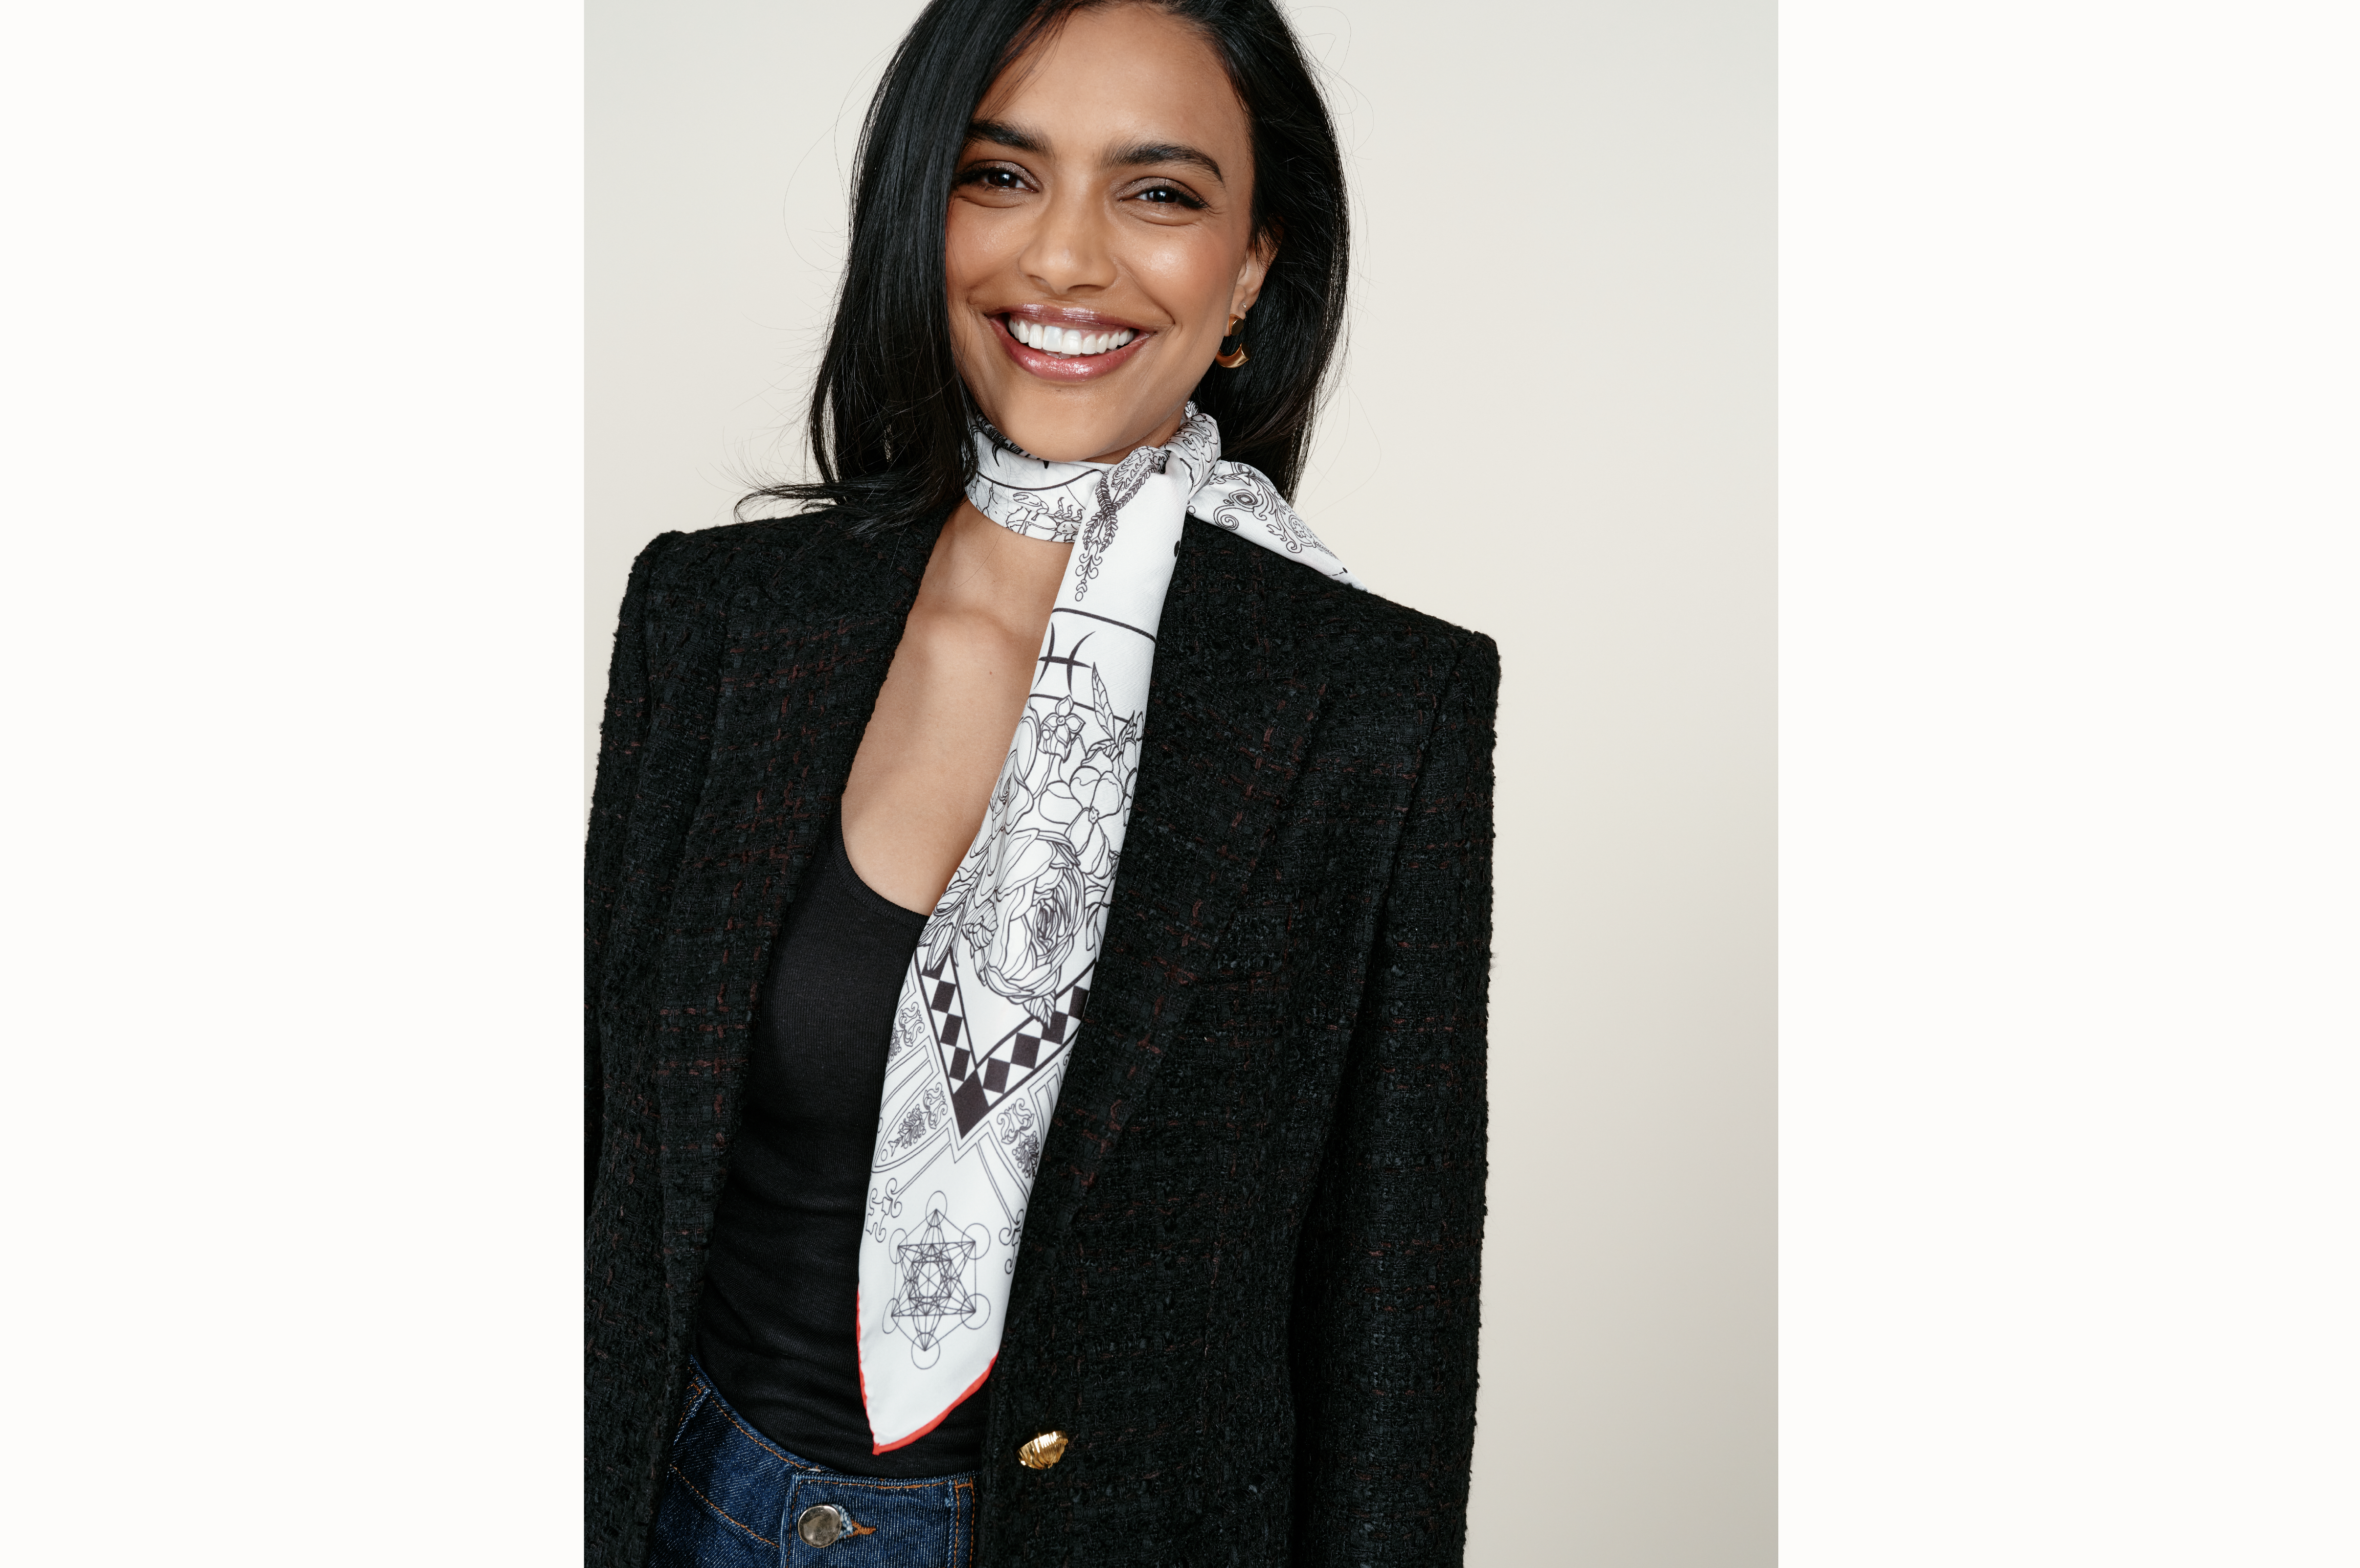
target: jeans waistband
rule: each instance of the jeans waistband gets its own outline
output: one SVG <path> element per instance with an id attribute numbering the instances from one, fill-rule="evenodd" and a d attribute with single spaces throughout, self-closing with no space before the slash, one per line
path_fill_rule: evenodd
<path id="1" fill-rule="evenodd" d="M 687 1406 L 673 1436 L 650 1568 L 966 1568 L 972 1559 L 975 1492 L 974 1473 L 912 1479 L 853 1476 L 800 1458 L 761 1435 L 724 1400 L 694 1361 Z"/>

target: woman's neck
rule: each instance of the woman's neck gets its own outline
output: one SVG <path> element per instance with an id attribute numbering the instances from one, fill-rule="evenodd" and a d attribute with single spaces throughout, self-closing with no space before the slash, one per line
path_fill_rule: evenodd
<path id="1" fill-rule="evenodd" d="M 1000 625 L 1010 636 L 1036 642 L 1047 619 L 1073 546 L 1032 539 L 997 525 L 964 498 L 947 521 L 929 562 L 922 592 L 938 598 L 938 608 L 984 616 Z"/>

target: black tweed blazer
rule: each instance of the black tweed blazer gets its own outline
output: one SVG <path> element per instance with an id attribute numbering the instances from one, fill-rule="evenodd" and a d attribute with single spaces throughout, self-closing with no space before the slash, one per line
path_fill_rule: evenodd
<path id="1" fill-rule="evenodd" d="M 1453 1564 L 1461 1562 L 1475 1401 L 1479 1260 L 1484 1211 L 1486 1016 L 1497 649 L 1491 640 L 1390 603 L 1192 519 L 1178 551 L 1147 709 L 1139 785 L 1088 1015 L 1043 1149 L 989 1398 L 976 1560 L 981 1565 Z M 940 525 L 869 541 L 827 515 L 663 535 L 634 566 L 616 643 L 589 840 L 587 883 L 587 1561 L 603 1568 L 640 1568 L 683 1391 L 711 1218 L 727 1174 L 756 1006 L 773 936 L 836 806 Z M 1071 1435 L 1063 1461 L 1038 1472 L 1017 1464 L 1018 1445 L 1049 1428 Z"/>

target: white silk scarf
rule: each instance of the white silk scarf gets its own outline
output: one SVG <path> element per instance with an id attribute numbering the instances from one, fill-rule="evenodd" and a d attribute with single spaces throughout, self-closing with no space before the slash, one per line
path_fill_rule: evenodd
<path id="1" fill-rule="evenodd" d="M 859 1258 L 857 1332 L 863 1395 L 878 1454 L 923 1437 L 986 1379 L 996 1356 L 1032 1182 L 1060 1084 L 1084 1019 L 1134 793 L 1156 633 L 1185 517 L 1190 515 L 1360 587 L 1257 469 L 1221 459 L 1218 426 L 1191 404 L 1169 445 L 1137 450 L 1118 464 L 1048 462 L 1029 455 L 978 421 L 970 501 L 993 522 L 1030 538 L 1074 544 L 1044 633 L 1031 691 L 977 837 L 926 924 L 897 1002 Z"/>

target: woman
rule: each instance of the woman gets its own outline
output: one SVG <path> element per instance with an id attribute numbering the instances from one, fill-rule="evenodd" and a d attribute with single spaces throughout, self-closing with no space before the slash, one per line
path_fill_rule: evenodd
<path id="1" fill-rule="evenodd" d="M 1494 645 L 1364 592 L 1287 508 L 1344 305 L 1346 211 L 1333 131 L 1293 38 L 1268 0 L 935 0 L 896 53 L 865 126 L 847 276 L 811 417 L 821 483 L 779 489 L 803 515 L 658 539 L 637 561 L 621 611 L 593 816 L 588 873 L 588 1557 L 597 1564 L 782 1563 L 1443 1563 L 1459 1561 L 1472 1432 L 1482 1189 Z"/>

